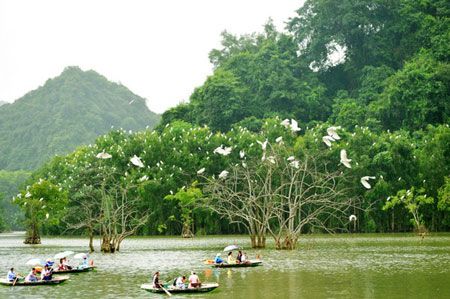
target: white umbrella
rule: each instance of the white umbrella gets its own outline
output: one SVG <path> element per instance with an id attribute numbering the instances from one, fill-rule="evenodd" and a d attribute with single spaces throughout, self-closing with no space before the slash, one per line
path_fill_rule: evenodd
<path id="1" fill-rule="evenodd" d="M 67 257 L 75 253 L 72 251 L 65 251 L 63 252 L 57 253 L 54 257 L 54 259 L 59 259 Z"/>
<path id="2" fill-rule="evenodd" d="M 45 264 L 41 259 L 37 258 L 35 258 L 28 260 L 26 263 L 26 265 L 33 266 L 41 265 L 39 266 L 41 266 Z"/>
<path id="3" fill-rule="evenodd" d="M 74 258 L 77 259 L 82 259 L 87 258 L 87 254 L 83 253 L 78 253 L 74 255 Z"/>
<path id="4" fill-rule="evenodd" d="M 237 245 L 230 245 L 226 247 L 225 247 L 223 251 L 225 252 L 230 251 L 236 250 L 241 248 Z"/>

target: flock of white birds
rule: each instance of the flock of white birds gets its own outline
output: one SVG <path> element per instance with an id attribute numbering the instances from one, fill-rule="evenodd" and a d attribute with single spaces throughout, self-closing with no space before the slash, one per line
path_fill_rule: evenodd
<path id="1" fill-rule="evenodd" d="M 338 126 L 332 126 L 326 129 L 327 135 L 322 138 L 323 142 L 329 147 L 331 147 L 333 142 L 335 142 L 341 139 L 337 132 L 341 128 Z M 284 127 L 294 133 L 298 132 L 302 129 L 298 125 L 297 121 L 293 119 L 284 119 L 281 123 Z M 267 138 L 265 141 L 256 141 L 261 147 L 263 152 L 262 161 L 267 161 L 274 164 L 276 163 L 274 156 L 266 156 L 266 152 L 268 144 Z M 226 147 L 222 145 L 213 150 L 213 154 L 218 154 L 223 156 L 227 156 L 231 154 L 233 147 Z M 352 160 L 348 158 L 346 150 L 342 149 L 340 152 L 340 163 L 348 168 L 352 167 L 350 163 Z M 135 166 L 143 169 L 145 166 L 140 157 L 135 155 L 130 158 L 130 162 Z M 372 188 L 369 182 L 370 179 L 376 179 L 376 176 L 363 176 L 360 180 L 361 184 L 368 189 Z M 293 156 L 289 156 L 287 160 L 290 166 L 298 169 L 300 166 L 300 162 Z M 101 159 L 111 159 L 112 155 L 104 151 L 96 154 L 96 158 Z M 227 170 L 224 170 L 217 176 L 221 179 L 226 179 L 229 173 Z M 245 158 L 245 150 L 240 150 L 239 155 L 241 159 Z M 202 175 L 207 169 L 202 168 L 197 171 L 197 175 Z M 149 179 L 149 178 L 146 174 L 138 180 L 141 182 L 145 181 Z M 275 141 L 280 144 L 284 141 L 280 135 Z M 349 219 L 351 222 L 357 219 L 355 215 L 350 215 Z M 27 192 L 25 195 L 26 198 L 31 197 L 31 193 Z M 246 167 L 244 160 L 241 166 Z M 163 161 L 160 161 L 159 165 L 163 165 Z M 48 218 L 50 214 L 46 213 L 46 218 Z M 19 193 L 17 197 L 21 197 Z"/>

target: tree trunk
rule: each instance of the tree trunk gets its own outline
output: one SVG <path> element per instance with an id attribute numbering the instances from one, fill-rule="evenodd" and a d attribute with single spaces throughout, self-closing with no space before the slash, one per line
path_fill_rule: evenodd
<path id="1" fill-rule="evenodd" d="M 93 243 L 94 235 L 92 229 L 89 229 L 89 245 L 90 253 L 94 252 L 94 248 Z"/>
<path id="2" fill-rule="evenodd" d="M 25 241 L 24 239 L 24 244 L 41 244 L 41 240 L 39 232 L 38 226 L 36 223 L 32 223 L 30 228 L 27 232 L 27 235 Z"/>
<path id="3" fill-rule="evenodd" d="M 114 253 L 115 251 L 115 247 L 111 240 L 109 236 L 103 236 L 102 239 L 101 247 L 101 251 L 104 253 Z"/>

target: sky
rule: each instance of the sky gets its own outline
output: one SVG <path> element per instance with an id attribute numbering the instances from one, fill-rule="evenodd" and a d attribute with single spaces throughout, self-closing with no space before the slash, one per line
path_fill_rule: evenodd
<path id="1" fill-rule="evenodd" d="M 46 80 L 58 76 L 66 66 L 78 66 L 84 70 L 95 70 L 112 81 L 121 83 L 137 94 L 147 99 L 147 104 L 152 111 L 161 113 L 183 101 L 187 101 L 194 88 L 200 86 L 212 72 L 212 66 L 209 61 L 208 54 L 213 48 L 220 48 L 220 33 L 225 30 L 234 34 L 243 34 L 262 31 L 264 23 L 271 17 L 279 30 L 284 29 L 287 18 L 295 16 L 295 12 L 302 4 L 303 0 L 220 0 L 168 0 L 163 1 L 139 0 L 39 0 L 0 0 L 0 100 L 11 102 L 44 84 Z"/>

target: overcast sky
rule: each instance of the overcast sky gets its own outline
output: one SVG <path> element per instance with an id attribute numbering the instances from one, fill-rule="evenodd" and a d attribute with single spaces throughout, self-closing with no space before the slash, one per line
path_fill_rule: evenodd
<path id="1" fill-rule="evenodd" d="M 224 29 L 235 34 L 241 34 L 261 31 L 264 23 L 271 17 L 279 29 L 283 29 L 287 19 L 295 15 L 295 11 L 302 4 L 303 0 L 190 0 L 151 1 L 139 0 L 120 1 L 102 0 L 80 0 L 72 1 L 50 0 L 29 1 L 17 0 L 0 0 L 0 100 L 12 102 L 32 90 L 44 84 L 47 79 L 59 75 L 66 66 L 77 65 L 84 70 L 93 69 L 113 81 L 120 82 L 137 94 L 148 99 L 151 110 L 160 113 L 180 102 L 188 99 L 194 88 L 202 84 L 208 75 L 212 73 L 212 67 L 208 59 L 209 50 L 220 46 L 220 34 Z"/>

